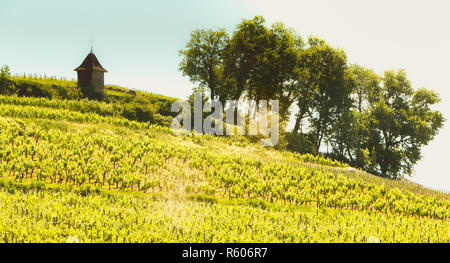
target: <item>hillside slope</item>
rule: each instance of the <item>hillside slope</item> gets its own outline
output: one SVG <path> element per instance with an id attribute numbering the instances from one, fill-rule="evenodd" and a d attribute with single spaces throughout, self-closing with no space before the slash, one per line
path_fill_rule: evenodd
<path id="1" fill-rule="evenodd" d="M 18 76 L 12 77 L 12 81 L 14 81 L 16 85 L 22 85 L 28 88 L 34 89 L 40 94 L 45 95 L 39 97 L 48 97 L 57 94 L 61 89 L 65 90 L 66 94 L 74 93 L 78 88 L 77 82 L 73 80 L 67 80 L 57 79 L 56 77 L 36 76 L 28 75 L 30 76 L 20 76 L 16 75 Z M 106 95 L 113 97 L 119 98 L 124 97 L 144 97 L 149 99 L 154 102 L 158 101 L 163 102 L 167 101 L 171 103 L 178 99 L 170 97 L 134 90 L 122 87 L 115 85 L 105 84 L 105 91 Z M 29 94 L 27 95 L 31 96 L 34 94 Z"/>
<path id="2" fill-rule="evenodd" d="M 376 178 L 361 172 L 347 170 L 346 165 L 324 158 L 278 151 L 250 143 L 243 139 L 230 137 L 194 136 L 174 136 L 169 129 L 148 123 L 129 120 L 120 115 L 85 112 L 74 106 L 68 106 L 44 99 L 0 97 L 0 242 L 64 242 L 69 236 L 77 236 L 83 242 L 302 242 L 365 242 L 374 235 L 383 242 L 450 242 L 450 195 L 425 189 L 406 182 Z"/>
<path id="3" fill-rule="evenodd" d="M 171 104 L 178 99 L 160 95 L 143 92 L 112 85 L 105 85 L 104 94 L 98 98 L 101 101 L 87 101 L 88 94 L 84 94 L 75 81 L 59 80 L 54 77 L 31 76 L 25 77 L 16 76 L 8 80 L 8 88 L 3 88 L 1 94 L 11 96 L 15 96 L 20 97 L 13 103 L 24 105 L 30 104 L 25 97 L 38 98 L 44 98 L 54 100 L 49 102 L 42 100 L 43 106 L 56 107 L 64 107 L 60 104 L 68 104 L 71 111 L 92 112 L 102 115 L 119 116 L 141 122 L 148 122 L 165 126 L 170 125 L 171 119 L 174 115 L 171 111 Z"/>

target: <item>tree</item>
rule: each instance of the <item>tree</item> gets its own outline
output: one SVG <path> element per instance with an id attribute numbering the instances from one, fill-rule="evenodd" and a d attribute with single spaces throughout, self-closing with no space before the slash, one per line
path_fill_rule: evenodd
<path id="1" fill-rule="evenodd" d="M 8 66 L 6 65 L 5 65 L 0 68 L 0 94 L 12 94 L 13 92 L 13 83 L 11 79 L 10 70 Z"/>
<path id="2" fill-rule="evenodd" d="M 410 81 L 406 78 L 406 74 L 402 69 L 396 72 L 392 71 L 386 71 L 383 80 L 383 86 L 381 89 L 381 97 L 379 101 L 373 104 L 369 112 L 368 126 L 369 130 L 369 135 L 368 148 L 371 149 L 371 154 L 377 165 L 372 172 L 385 176 L 395 178 L 402 174 L 412 175 L 413 167 L 421 157 L 420 151 L 422 146 L 427 145 L 437 134 L 439 129 L 443 127 L 445 119 L 439 111 L 432 111 L 430 107 L 440 101 L 438 94 L 432 91 L 423 88 L 415 91 L 411 87 Z"/>
<path id="3" fill-rule="evenodd" d="M 331 138 L 328 140 L 331 145 L 333 158 L 349 163 L 354 166 L 364 169 L 369 169 L 373 163 L 368 154 L 367 143 L 368 139 L 367 116 L 367 112 L 371 105 L 380 99 L 380 83 L 381 77 L 369 69 L 353 64 L 348 67 L 345 73 L 345 84 L 351 92 L 351 107 L 345 111 L 341 111 L 338 116 L 338 120 L 334 122 L 331 128 Z"/>
<path id="4" fill-rule="evenodd" d="M 294 129 L 294 133 L 298 132 L 301 123 L 306 116 L 309 116 L 309 121 L 312 131 L 310 137 L 318 150 L 324 138 L 328 133 L 329 128 L 336 119 L 340 112 L 344 112 L 349 108 L 350 102 L 349 96 L 350 92 L 348 85 L 345 85 L 345 74 L 347 66 L 347 61 L 346 56 L 343 50 L 333 48 L 324 41 L 315 37 L 308 38 L 308 48 L 301 52 L 299 66 L 296 72 L 297 75 L 295 83 L 295 97 L 299 110 Z"/>
<path id="5" fill-rule="evenodd" d="M 367 112 L 360 113 L 355 107 L 346 111 L 341 112 L 337 120 L 333 124 L 330 129 L 330 135 L 328 141 L 331 146 L 331 151 L 330 157 L 340 161 L 348 163 L 353 166 L 366 170 L 373 170 L 374 161 L 373 161 L 368 148 L 369 135 L 368 122 L 368 116 Z"/>
<path id="6" fill-rule="evenodd" d="M 244 92 L 248 90 L 253 78 L 255 78 L 257 73 L 258 55 L 263 53 L 263 51 L 268 44 L 268 31 L 264 24 L 265 21 L 262 17 L 258 16 L 251 20 L 243 20 L 236 28 L 225 51 L 224 62 L 224 74 L 226 77 L 226 84 L 229 90 L 228 99 L 239 100 Z"/>
<path id="7" fill-rule="evenodd" d="M 349 163 L 354 166 L 385 177 L 397 178 L 401 174 L 411 175 L 414 166 L 421 157 L 420 153 L 421 147 L 429 143 L 443 126 L 444 120 L 441 113 L 430 109 L 432 105 L 440 101 L 439 97 L 435 92 L 424 89 L 415 91 L 411 88 L 411 84 L 403 70 L 395 71 L 386 71 L 383 78 L 380 77 L 372 71 L 352 64 L 348 69 L 345 75 L 345 82 L 352 92 L 352 105 L 348 111 L 340 111 L 336 116 L 336 120 L 331 127 L 329 141 L 332 147 L 331 157 Z M 379 84 L 381 79 L 383 85 Z"/>
<path id="8" fill-rule="evenodd" d="M 346 79 L 349 83 L 347 84 L 351 85 L 352 92 L 352 96 L 356 103 L 356 108 L 360 114 L 372 104 L 380 99 L 380 91 L 379 84 L 380 86 L 381 77 L 376 74 L 373 70 L 368 69 L 352 63 L 349 67 L 346 73 Z"/>
<path id="9" fill-rule="evenodd" d="M 207 87 L 210 91 L 212 100 L 216 99 L 217 96 L 221 96 L 223 92 L 219 90 L 221 86 L 222 80 L 223 62 L 222 64 L 224 50 L 229 38 L 224 29 L 217 30 L 219 31 L 207 30 L 196 30 L 191 33 L 191 39 L 187 44 L 185 50 L 181 50 L 179 54 L 183 56 L 179 69 L 183 74 L 184 76 L 188 76 L 193 83 L 198 83 L 200 87 Z"/>
<path id="10" fill-rule="evenodd" d="M 249 20 L 243 19 L 229 39 L 224 31 L 198 30 L 193 32 L 185 50 L 179 51 L 183 58 L 179 69 L 201 88 L 209 88 L 213 100 L 218 98 L 224 106 L 226 100 L 248 99 L 251 114 L 255 113 L 258 103 L 249 103 L 253 101 L 279 99 L 281 123 L 286 123 L 290 107 L 294 102 L 299 107 L 293 132 L 287 135 L 288 148 L 302 152 L 321 153 L 326 143 L 327 154 L 334 158 L 376 174 L 395 178 L 401 174 L 411 174 L 413 166 L 420 158 L 420 148 L 429 143 L 442 127 L 445 120 L 440 112 L 431 110 L 431 106 L 440 101 L 439 96 L 434 92 L 424 89 L 413 91 L 404 71 L 386 71 L 383 78 L 379 76 L 369 69 L 356 65 L 348 65 L 345 51 L 333 47 L 320 38 L 309 36 L 306 46 L 298 34 L 281 23 L 275 23 L 267 28 L 264 18 L 257 16 Z M 203 94 L 202 101 L 207 97 Z"/>
<path id="11" fill-rule="evenodd" d="M 243 94 L 249 99 L 257 101 L 276 99 L 280 101 L 280 116 L 286 118 L 288 114 L 288 110 L 293 101 L 292 91 L 289 85 L 293 78 L 293 73 L 298 61 L 298 53 L 303 45 L 302 39 L 291 29 L 286 28 L 283 23 L 274 23 L 269 29 L 264 25 L 265 21 L 263 17 L 257 16 L 251 20 L 244 20 L 237 27 L 225 52 L 224 67 L 224 74 L 227 78 L 227 81 L 230 99 L 239 100 Z"/>

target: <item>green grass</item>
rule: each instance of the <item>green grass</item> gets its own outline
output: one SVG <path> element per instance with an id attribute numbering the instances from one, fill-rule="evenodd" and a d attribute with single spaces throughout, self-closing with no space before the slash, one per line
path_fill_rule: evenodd
<path id="1" fill-rule="evenodd" d="M 139 97 L 143 97 L 155 101 L 165 102 L 172 103 L 178 99 L 162 95 L 145 92 L 139 91 L 110 84 L 105 84 L 105 94 L 121 98 L 122 97 L 128 98 Z M 45 77 L 33 77 L 31 76 L 27 77 L 19 76 L 12 77 L 12 81 L 21 81 L 42 85 L 49 87 L 54 85 L 59 86 L 70 88 L 77 88 L 77 82 L 73 80 L 60 80 L 55 78 Z"/>
<path id="2" fill-rule="evenodd" d="M 120 97 L 130 97 L 133 96 L 124 92 L 121 92 L 113 90 L 109 90 L 105 89 L 105 91 L 106 95 Z"/>
<path id="3" fill-rule="evenodd" d="M 77 87 L 77 82 L 72 80 L 61 80 L 48 78 L 44 78 L 36 77 L 38 78 L 28 77 L 20 77 L 16 76 L 11 78 L 14 81 L 25 81 L 33 83 L 37 83 L 43 85 L 56 85 L 68 87 Z"/>

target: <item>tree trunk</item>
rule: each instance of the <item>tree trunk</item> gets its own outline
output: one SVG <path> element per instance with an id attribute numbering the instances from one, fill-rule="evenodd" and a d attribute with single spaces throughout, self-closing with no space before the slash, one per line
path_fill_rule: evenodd
<path id="1" fill-rule="evenodd" d="M 215 98 L 215 87 L 211 86 L 210 88 L 211 94 L 211 100 L 212 102 Z"/>

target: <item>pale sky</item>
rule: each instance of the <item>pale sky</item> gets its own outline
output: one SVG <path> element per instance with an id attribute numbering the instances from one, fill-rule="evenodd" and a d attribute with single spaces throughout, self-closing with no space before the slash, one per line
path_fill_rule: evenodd
<path id="1" fill-rule="evenodd" d="M 13 73 L 33 73 L 62 76 L 71 79 L 77 77 L 73 69 L 79 65 L 90 50 L 91 37 L 94 37 L 94 51 L 102 64 L 107 69 L 106 82 L 184 99 L 191 91 L 192 85 L 177 69 L 181 59 L 177 52 L 185 46 L 193 29 L 225 27 L 230 34 L 242 18 L 251 18 L 256 15 L 263 15 L 269 23 L 280 21 L 295 29 L 303 36 L 313 34 L 323 38 L 333 45 L 344 49 L 350 62 L 366 66 L 381 74 L 384 70 L 405 68 L 414 88 L 425 87 L 437 91 L 444 100 L 435 108 L 443 112 L 445 117 L 450 118 L 450 90 L 447 83 L 450 72 L 446 63 L 450 60 L 449 1 L 379 0 L 375 1 L 349 0 L 329 1 L 279 0 L 275 1 L 263 0 L 194 0 L 140 1 L 136 0 L 120 1 L 93 1 L 83 0 L 71 1 L 49 0 L 36 1 L 30 0 L 0 0 L 0 65 L 7 64 Z M 450 177 L 446 164 L 450 138 L 450 127 L 447 122 L 444 129 L 423 151 L 424 158 L 417 166 L 413 180 L 432 187 L 450 190 Z"/>

